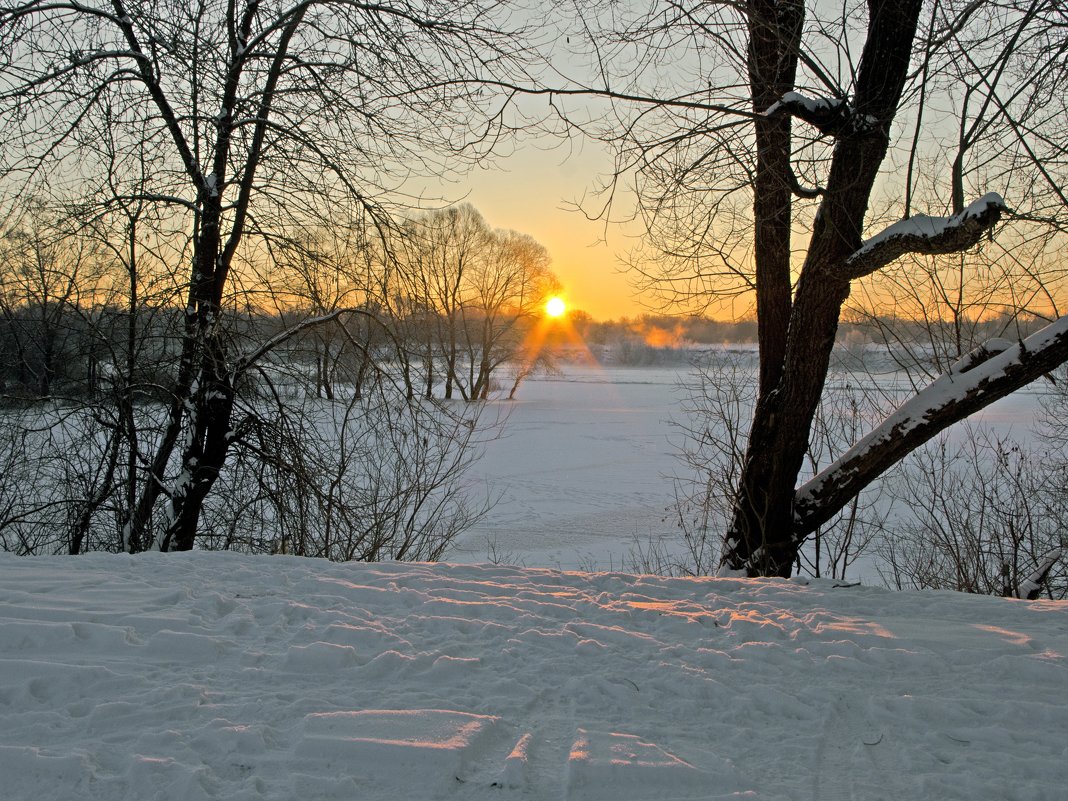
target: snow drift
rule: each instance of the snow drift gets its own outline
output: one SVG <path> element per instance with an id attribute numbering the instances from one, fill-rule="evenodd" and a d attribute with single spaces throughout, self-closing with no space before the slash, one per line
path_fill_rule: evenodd
<path id="1" fill-rule="evenodd" d="M 1061 797 L 1067 778 L 1068 603 L 1010 601 L 938 592 L 904 593 L 818 581 L 683 579 L 470 565 L 332 564 L 319 560 L 192 553 L 20 559 L 0 554 L 0 794 L 5 799 L 177 799 L 580 799 L 622 801 L 645 799 L 1047 799 Z"/>

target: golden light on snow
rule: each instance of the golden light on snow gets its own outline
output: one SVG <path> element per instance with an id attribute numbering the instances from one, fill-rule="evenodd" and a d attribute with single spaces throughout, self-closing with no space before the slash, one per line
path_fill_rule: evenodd
<path id="1" fill-rule="evenodd" d="M 549 317 L 556 318 L 563 316 L 566 311 L 566 304 L 560 297 L 554 296 L 547 301 L 545 308 L 546 313 Z"/>

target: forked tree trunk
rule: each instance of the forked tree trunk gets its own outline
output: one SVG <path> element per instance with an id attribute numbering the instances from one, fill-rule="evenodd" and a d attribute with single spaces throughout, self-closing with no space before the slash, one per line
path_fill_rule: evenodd
<path id="1" fill-rule="evenodd" d="M 899 103 L 909 63 L 921 0 L 870 0 L 868 34 L 850 107 L 840 110 L 825 132 L 838 138 L 826 185 L 791 309 L 784 350 L 781 357 L 761 340 L 761 377 L 769 382 L 758 397 L 733 517 L 725 538 L 723 567 L 753 575 L 789 575 L 801 543 L 794 536 L 792 497 L 806 451 L 812 420 L 821 397 L 842 305 L 848 296 L 851 278 L 844 266 L 848 257 L 858 251 L 871 189 L 888 147 L 890 126 Z M 773 189 L 759 185 L 755 187 L 756 236 L 759 244 L 765 229 L 782 233 L 783 220 L 767 218 L 780 210 L 760 195 Z M 768 280 L 777 285 L 781 278 L 781 266 L 773 253 L 770 263 L 757 250 L 757 291 Z M 787 161 L 782 178 L 788 181 L 790 167 Z M 759 33 L 759 19 L 750 26 Z"/>
<path id="2" fill-rule="evenodd" d="M 976 353 L 908 402 L 813 481 L 795 491 L 816 410 L 822 395 L 840 314 L 853 281 L 871 274 L 907 253 L 938 254 L 959 253 L 979 243 L 1007 210 L 1000 195 L 987 195 L 948 218 L 927 217 L 901 221 L 863 243 L 864 220 L 872 188 L 887 151 L 890 130 L 904 87 L 921 0 L 869 0 L 868 32 L 853 97 L 814 101 L 784 94 L 763 111 L 766 117 L 796 116 L 836 141 L 807 253 L 794 294 L 781 360 L 775 338 L 761 334 L 761 384 L 732 519 L 725 538 L 721 569 L 756 576 L 789 576 L 805 538 L 842 508 L 871 481 L 935 434 L 1068 360 L 1068 318 L 1063 318 L 1020 344 L 997 354 Z M 758 241 L 769 230 L 781 235 L 783 221 L 772 217 L 780 207 L 759 195 L 776 189 L 757 182 L 755 208 Z M 757 284 L 780 281 L 778 250 L 757 248 Z M 761 70 L 763 61 L 751 59 L 751 69 Z"/>

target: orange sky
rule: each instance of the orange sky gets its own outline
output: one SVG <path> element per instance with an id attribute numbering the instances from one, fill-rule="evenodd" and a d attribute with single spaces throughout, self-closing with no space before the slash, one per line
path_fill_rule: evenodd
<path id="1" fill-rule="evenodd" d="M 594 186 L 599 174 L 606 172 L 610 164 L 608 158 L 591 147 L 586 151 L 569 155 L 566 150 L 541 150 L 529 145 L 483 169 L 478 170 L 444 190 L 451 199 L 468 192 L 464 199 L 480 211 L 490 225 L 496 228 L 512 229 L 530 235 L 547 248 L 552 258 L 552 268 L 564 287 L 562 294 L 570 309 L 584 310 L 600 321 L 643 313 L 626 275 L 620 272 L 618 254 L 624 254 L 633 246 L 625 232 L 617 226 L 605 226 L 603 222 L 587 220 L 580 212 L 565 208 L 569 201 L 578 200 Z"/>
<path id="2" fill-rule="evenodd" d="M 643 306 L 631 283 L 631 277 L 621 270 L 621 258 L 634 248 L 637 229 L 590 220 L 568 206 L 588 195 L 610 170 L 611 158 L 595 144 L 586 144 L 585 150 L 569 153 L 566 147 L 544 151 L 532 145 L 518 146 L 514 154 L 501 158 L 438 190 L 446 199 L 470 202 L 494 228 L 512 229 L 533 237 L 549 250 L 553 270 L 563 285 L 563 296 L 569 309 L 586 311 L 597 320 L 612 320 L 660 310 Z M 720 319 L 734 319 L 752 310 L 745 302 L 736 308 L 728 302 L 721 308 L 713 308 L 709 315 Z M 592 197 L 589 206 L 595 208 L 596 202 Z"/>

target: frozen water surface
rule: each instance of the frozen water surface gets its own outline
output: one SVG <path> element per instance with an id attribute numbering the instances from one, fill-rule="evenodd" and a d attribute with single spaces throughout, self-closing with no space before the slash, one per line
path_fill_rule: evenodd
<path id="1" fill-rule="evenodd" d="M 522 384 L 516 401 L 494 401 L 494 410 L 508 414 L 503 438 L 490 443 L 474 470 L 474 490 L 498 500 L 487 517 L 464 535 L 447 557 L 454 562 L 483 562 L 492 556 L 491 543 L 498 558 L 527 565 L 577 569 L 619 569 L 636 540 L 661 539 L 674 546 L 679 538 L 670 510 L 674 501 L 672 476 L 686 473 L 676 454 L 684 434 L 670 422 L 682 418 L 680 403 L 686 393 L 680 386 L 691 372 L 686 365 L 662 368 L 595 367 L 567 365 L 559 375 L 536 376 Z M 999 432 L 1026 439 L 1047 387 L 1039 382 L 985 409 L 976 418 Z M 880 381 L 889 387 L 904 387 L 903 378 L 890 374 L 879 376 L 853 373 L 830 376 L 838 384 Z"/>

